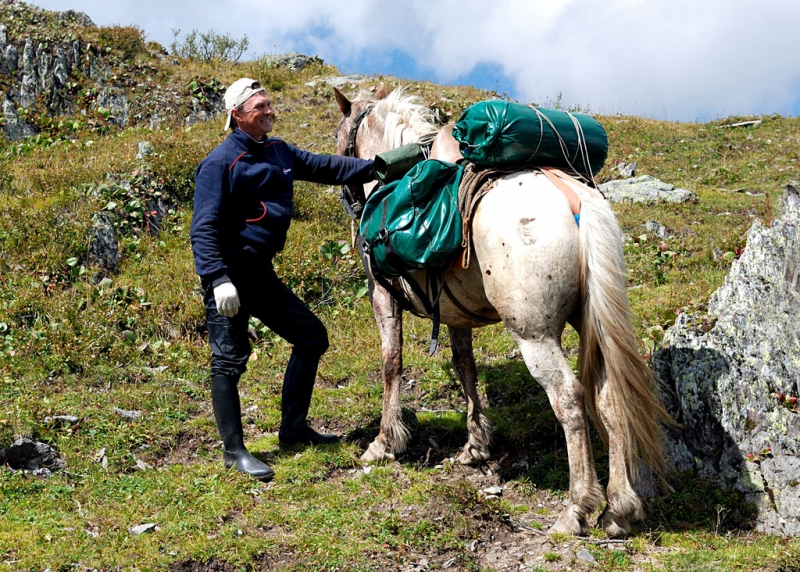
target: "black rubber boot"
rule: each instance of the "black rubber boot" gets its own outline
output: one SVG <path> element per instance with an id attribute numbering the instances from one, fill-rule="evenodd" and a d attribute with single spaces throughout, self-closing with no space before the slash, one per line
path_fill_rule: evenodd
<path id="1" fill-rule="evenodd" d="M 330 444 L 340 441 L 337 435 L 319 433 L 309 426 L 307 422 L 307 417 L 316 375 L 319 358 L 306 356 L 293 351 L 286 372 L 282 392 L 282 419 L 279 434 L 279 444 L 284 447 L 299 444 Z"/>
<path id="2" fill-rule="evenodd" d="M 226 468 L 234 467 L 241 472 L 261 481 L 268 482 L 274 477 L 274 470 L 266 464 L 252 456 L 247 450 L 244 444 L 240 402 L 237 385 L 237 380 L 223 375 L 214 375 L 211 380 L 211 392 L 214 414 L 223 444 L 223 460 Z"/>

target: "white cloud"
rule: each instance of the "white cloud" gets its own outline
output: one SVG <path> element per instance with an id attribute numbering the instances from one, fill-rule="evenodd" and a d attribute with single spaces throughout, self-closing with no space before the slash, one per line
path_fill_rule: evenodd
<path id="1" fill-rule="evenodd" d="M 358 69 L 359 62 L 385 61 L 388 68 L 399 60 L 391 54 L 405 53 L 415 60 L 419 68 L 431 70 L 442 81 L 467 75 L 478 62 L 495 63 L 514 83 L 514 94 L 520 101 L 541 103 L 562 94 L 562 104 L 588 106 L 595 112 L 626 113 L 681 120 L 711 119 L 729 114 L 770 113 L 797 114 L 800 110 L 800 55 L 795 38 L 800 25 L 800 3 L 796 0 L 587 0 L 403 0 L 293 1 L 198 0 L 194 2 L 43 0 L 37 4 L 48 9 L 85 11 L 99 25 L 136 23 L 154 40 L 168 46 L 172 38 L 171 30 L 214 29 L 237 38 L 247 34 L 253 54 L 305 50 L 334 64 L 362 73 L 396 73 L 397 69 Z"/>

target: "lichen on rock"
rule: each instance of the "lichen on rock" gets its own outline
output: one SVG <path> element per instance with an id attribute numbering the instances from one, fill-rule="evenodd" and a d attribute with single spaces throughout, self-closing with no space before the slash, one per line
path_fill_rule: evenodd
<path id="1" fill-rule="evenodd" d="M 673 417 L 683 425 L 680 429 L 668 430 L 667 448 L 678 471 L 691 470 L 744 492 L 758 509 L 757 529 L 783 535 L 800 533 L 800 491 L 798 484 L 800 465 L 800 412 L 787 404 L 786 395 L 800 395 L 800 338 L 798 324 L 800 313 L 800 241 L 797 234 L 800 221 L 800 193 L 790 185 L 785 198 L 783 215 L 767 227 L 756 220 L 748 234 L 747 245 L 741 257 L 735 261 L 724 283 L 713 295 L 704 316 L 681 314 L 665 335 L 662 348 L 653 354 L 653 369 L 660 380 L 665 401 Z"/>

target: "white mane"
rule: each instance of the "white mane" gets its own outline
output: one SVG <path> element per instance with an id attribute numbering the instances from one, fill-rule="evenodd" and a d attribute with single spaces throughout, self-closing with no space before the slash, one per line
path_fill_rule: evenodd
<path id="1" fill-rule="evenodd" d="M 372 114 L 382 119 L 384 123 L 384 131 L 383 140 L 386 148 L 390 149 L 411 143 L 418 142 L 422 137 L 436 133 L 439 129 L 435 121 L 435 115 L 433 111 L 422 104 L 416 96 L 403 94 L 404 88 L 392 91 L 386 98 L 376 101 Z"/>

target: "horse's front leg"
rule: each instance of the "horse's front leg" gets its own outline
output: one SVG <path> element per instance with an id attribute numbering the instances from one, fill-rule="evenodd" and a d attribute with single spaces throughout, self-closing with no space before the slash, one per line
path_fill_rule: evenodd
<path id="1" fill-rule="evenodd" d="M 396 455 L 405 451 L 410 433 L 402 420 L 400 397 L 400 390 L 402 367 L 402 310 L 385 289 L 376 284 L 372 293 L 373 310 L 379 328 L 381 339 L 381 370 L 384 387 L 382 415 L 379 434 L 360 458 L 365 461 L 375 461 L 394 460 Z"/>
<path id="2" fill-rule="evenodd" d="M 477 389 L 477 373 L 472 344 L 472 330 L 468 328 L 459 328 L 448 326 L 453 356 L 452 361 L 455 372 L 462 384 L 467 406 L 467 420 L 468 440 L 457 459 L 460 463 L 469 465 L 482 463 L 490 458 L 490 447 L 492 435 L 491 423 L 483 412 Z"/>

